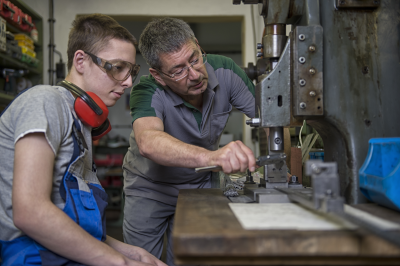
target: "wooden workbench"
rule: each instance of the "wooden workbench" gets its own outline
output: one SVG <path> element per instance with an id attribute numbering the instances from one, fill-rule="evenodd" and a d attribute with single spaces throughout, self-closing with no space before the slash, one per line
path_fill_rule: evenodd
<path id="1" fill-rule="evenodd" d="M 175 263 L 179 265 L 187 264 L 196 265 L 336 265 L 340 264 L 353 265 L 400 265 L 400 248 L 393 245 L 375 236 L 360 230 L 316 231 L 281 230 L 244 230 L 228 205 L 230 201 L 225 197 L 220 189 L 189 189 L 180 191 L 176 210 L 173 235 L 173 248 L 175 256 Z M 353 205 L 361 210 L 368 211 L 394 222 L 400 223 L 400 213 L 372 204 Z"/>

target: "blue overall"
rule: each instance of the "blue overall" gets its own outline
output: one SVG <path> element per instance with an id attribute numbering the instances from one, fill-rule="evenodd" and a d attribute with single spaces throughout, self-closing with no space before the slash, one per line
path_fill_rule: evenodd
<path id="1" fill-rule="evenodd" d="M 74 142 L 74 152 L 62 180 L 59 191 L 62 197 L 65 201 L 65 206 L 63 210 L 68 216 L 94 237 L 100 241 L 106 240 L 105 210 L 107 203 L 107 194 L 99 184 L 91 183 L 73 173 L 72 169 L 83 167 L 84 160 L 83 156 L 91 156 L 86 148 L 86 143 L 81 133 L 81 128 L 76 118 L 74 118 L 73 134 L 72 135 Z M 1 266 L 18 265 L 47 265 L 51 266 L 66 265 L 70 266 L 75 265 L 83 265 L 55 254 L 39 244 L 26 235 L 10 241 L 0 241 L 0 257 L 2 260 Z M 92 171 L 96 171 L 94 163 Z"/>

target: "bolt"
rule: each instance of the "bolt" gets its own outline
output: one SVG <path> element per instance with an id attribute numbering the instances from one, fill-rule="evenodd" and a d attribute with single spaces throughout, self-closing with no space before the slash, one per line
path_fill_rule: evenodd
<path id="1" fill-rule="evenodd" d="M 306 108 L 306 104 L 307 103 L 301 102 L 299 106 L 300 106 L 301 109 L 305 109 Z"/>
<path id="2" fill-rule="evenodd" d="M 317 48 L 313 45 L 311 45 L 310 47 L 309 45 L 309 50 L 310 52 L 314 52 L 316 49 Z"/>
<path id="3" fill-rule="evenodd" d="M 279 144 L 278 145 L 282 143 L 282 140 L 279 138 L 275 138 L 274 140 L 275 144 Z"/>
<path id="4" fill-rule="evenodd" d="M 307 61 L 306 60 L 305 57 L 300 57 L 299 60 L 300 63 L 303 64 Z"/>
<path id="5" fill-rule="evenodd" d="M 263 48 L 263 44 L 261 43 L 257 43 L 257 49 L 262 49 Z"/>
<path id="6" fill-rule="evenodd" d="M 314 173 L 318 174 L 322 171 L 321 170 L 316 164 L 312 164 L 311 167 Z"/>
<path id="7" fill-rule="evenodd" d="M 314 91 L 310 91 L 309 95 L 312 97 L 315 97 L 316 96 L 316 92 Z"/>
<path id="8" fill-rule="evenodd" d="M 304 34 L 300 34 L 299 36 L 299 40 L 302 41 L 306 40 L 305 39 L 305 35 Z"/>
<path id="9" fill-rule="evenodd" d="M 332 196 L 333 195 L 333 191 L 331 189 L 327 189 L 329 190 L 326 190 L 326 195 L 328 196 Z"/>
<path id="10" fill-rule="evenodd" d="M 306 81 L 304 79 L 300 79 L 299 81 L 299 85 L 303 87 L 304 86 L 306 85 Z"/>
<path id="11" fill-rule="evenodd" d="M 258 57 L 262 57 L 263 55 L 263 53 L 261 52 L 257 52 L 256 56 Z"/>
<path id="12" fill-rule="evenodd" d="M 340 2 L 343 6 L 346 2 L 344 0 L 341 0 Z"/>
<path id="13" fill-rule="evenodd" d="M 267 158 L 268 159 L 271 157 L 268 155 Z"/>
<path id="14" fill-rule="evenodd" d="M 310 74 L 313 75 L 317 72 L 316 71 L 314 68 L 310 68 L 309 71 Z"/>

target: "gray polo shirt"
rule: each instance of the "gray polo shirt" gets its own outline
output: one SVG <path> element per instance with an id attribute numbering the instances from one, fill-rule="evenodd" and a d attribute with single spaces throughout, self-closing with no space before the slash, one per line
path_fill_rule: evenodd
<path id="1" fill-rule="evenodd" d="M 163 122 L 165 132 L 186 143 L 202 147 L 213 151 L 218 149 L 219 141 L 233 106 L 252 119 L 255 115 L 254 85 L 241 68 L 230 59 L 226 57 L 217 55 L 207 55 L 206 69 L 208 74 L 208 85 L 203 95 L 203 105 L 202 113 L 168 88 L 161 85 L 150 75 L 141 77 L 139 84 L 134 87 L 131 92 L 130 103 L 132 122 L 141 117 L 159 117 Z M 195 173 L 193 168 L 170 167 L 161 165 L 141 156 L 133 132 L 130 136 L 130 147 L 125 157 L 123 166 L 125 182 L 124 192 L 128 195 L 141 196 L 172 205 L 176 204 L 178 194 L 180 189 L 209 188 L 211 172 L 201 173 Z"/>

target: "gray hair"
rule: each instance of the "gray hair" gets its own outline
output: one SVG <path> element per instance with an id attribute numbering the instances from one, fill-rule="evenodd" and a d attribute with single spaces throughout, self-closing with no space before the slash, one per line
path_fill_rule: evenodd
<path id="1" fill-rule="evenodd" d="M 185 44 L 189 41 L 196 43 L 196 39 L 192 30 L 188 24 L 182 20 L 174 18 L 165 18 L 159 18 L 149 22 L 140 37 L 139 44 L 139 50 L 149 66 L 156 69 L 162 69 L 162 64 L 158 56 L 163 53 L 171 53 L 179 51 L 182 47 Z"/>

